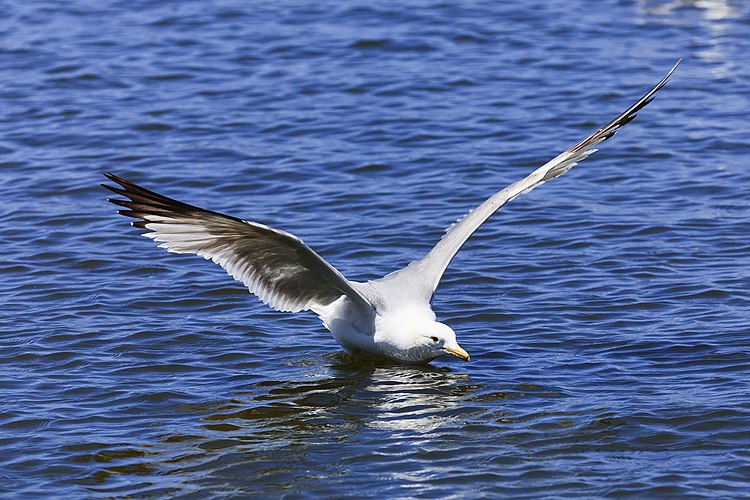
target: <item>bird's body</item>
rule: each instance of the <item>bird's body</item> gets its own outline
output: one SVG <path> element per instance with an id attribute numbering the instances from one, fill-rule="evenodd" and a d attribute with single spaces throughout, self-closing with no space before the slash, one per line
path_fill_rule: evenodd
<path id="1" fill-rule="evenodd" d="M 561 175 L 595 151 L 594 146 L 609 138 L 622 126 L 632 120 L 664 85 L 677 67 L 679 60 L 666 76 L 638 101 L 612 121 L 522 179 L 495 194 L 448 229 L 443 237 L 425 257 L 380 279 L 362 283 L 349 281 L 296 236 L 264 225 L 192 206 L 148 190 L 112 174 L 105 174 L 120 187 L 104 186 L 128 199 L 110 199 L 114 203 L 126 208 L 118 213 L 139 219 L 132 224 L 149 231 L 143 235 L 157 241 L 170 252 L 197 254 L 222 266 L 233 277 L 244 284 L 265 303 L 277 310 L 294 312 L 310 310 L 317 314 L 338 343 L 350 352 L 362 352 L 404 363 L 425 363 L 448 353 L 467 361 L 470 356 L 457 344 L 454 330 L 437 320 L 430 303 L 444 271 L 460 248 L 479 226 L 507 202 L 553 178 Z"/>
<path id="2" fill-rule="evenodd" d="M 354 353 L 366 353 L 391 359 L 404 363 L 419 363 L 429 361 L 443 354 L 432 349 L 432 336 L 442 337 L 447 345 L 460 352 L 453 333 L 448 327 L 436 321 L 436 316 L 429 306 L 416 304 L 405 304 L 393 309 L 380 309 L 380 314 L 364 314 L 343 297 L 321 311 L 320 317 L 337 342 L 348 351 Z"/>

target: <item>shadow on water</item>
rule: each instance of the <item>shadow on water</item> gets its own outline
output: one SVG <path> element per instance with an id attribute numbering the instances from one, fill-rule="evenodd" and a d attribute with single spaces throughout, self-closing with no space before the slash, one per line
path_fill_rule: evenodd
<path id="1" fill-rule="evenodd" d="M 146 446 L 116 460 L 83 481 L 89 491 L 101 493 L 123 492 L 145 494 L 199 491 L 216 493 L 234 491 L 250 492 L 268 489 L 270 485 L 294 489 L 310 479 L 304 471 L 316 470 L 316 477 L 346 475 L 346 465 L 341 461 L 367 462 L 373 453 L 393 453 L 415 439 L 435 439 L 434 433 L 438 428 L 458 425 L 459 407 L 469 393 L 477 389 L 466 374 L 435 366 L 405 366 L 352 357 L 339 353 L 295 364 L 289 369 L 302 368 L 292 380 L 266 380 L 250 385 L 248 390 L 235 391 L 230 398 L 219 403 L 179 406 L 175 412 L 196 416 L 177 430 L 159 436 L 160 443 Z M 134 488 L 120 483 L 124 476 L 143 476 L 144 483 Z M 381 441 L 384 448 L 379 450 L 370 448 L 373 436 Z M 161 476 L 158 481 L 151 481 L 153 475 Z M 347 446 L 347 453 L 341 453 L 341 446 Z"/>

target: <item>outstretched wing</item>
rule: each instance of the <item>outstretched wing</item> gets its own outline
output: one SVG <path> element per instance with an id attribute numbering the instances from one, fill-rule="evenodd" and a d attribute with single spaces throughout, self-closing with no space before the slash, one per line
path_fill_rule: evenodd
<path id="1" fill-rule="evenodd" d="M 257 223 L 243 220 L 183 203 L 139 186 L 108 172 L 106 177 L 121 187 L 101 185 L 127 199 L 108 199 L 112 203 L 127 208 L 117 213 L 138 219 L 130 224 L 150 231 L 143 235 L 162 243 L 158 246 L 174 253 L 190 253 L 199 255 L 220 265 L 235 279 L 244 284 L 265 303 L 276 310 L 294 312 L 305 310 L 316 311 L 345 295 L 358 305 L 370 308 L 369 302 L 353 288 L 346 278 L 294 235 Z"/>
<path id="2" fill-rule="evenodd" d="M 383 281 L 397 280 L 402 283 L 408 283 L 410 287 L 414 287 L 413 291 L 426 300 L 430 301 L 446 268 L 467 239 L 492 215 L 504 205 L 522 193 L 526 193 L 547 181 L 563 174 L 589 155 L 596 151 L 595 146 L 613 136 L 621 127 L 634 119 L 639 111 L 652 101 L 655 94 L 664 86 L 679 64 L 679 59 L 666 76 L 634 104 L 614 119 L 572 147 L 537 169 L 525 178 L 514 183 L 492 196 L 450 228 L 438 243 L 423 259 L 413 262 L 408 266 L 385 277 Z"/>

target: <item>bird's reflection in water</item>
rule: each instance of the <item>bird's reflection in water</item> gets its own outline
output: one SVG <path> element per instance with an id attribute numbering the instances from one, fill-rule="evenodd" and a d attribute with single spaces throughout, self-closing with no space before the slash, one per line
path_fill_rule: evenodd
<path id="1" fill-rule="evenodd" d="M 281 431 L 282 441 L 287 443 L 296 439 L 306 439 L 327 432 L 335 433 L 339 439 L 364 427 L 421 432 L 427 432 L 453 420 L 450 412 L 471 388 L 467 376 L 444 367 L 398 365 L 336 353 L 324 362 L 306 366 L 306 377 L 288 381 L 266 381 L 256 384 L 253 392 L 236 393 L 236 401 L 246 401 L 233 412 L 224 407 L 218 412 L 205 417 L 210 429 L 215 422 L 232 423 L 232 429 L 260 431 L 266 441 L 277 431 Z M 245 435 L 243 441 L 252 440 L 251 436 Z"/>
<path id="2" fill-rule="evenodd" d="M 429 432 L 453 420 L 450 410 L 456 408 L 458 402 L 468 390 L 467 376 L 453 372 L 448 368 L 391 366 L 377 368 L 369 374 L 364 390 L 372 396 L 370 409 L 372 414 L 366 424 L 378 428 L 397 431 Z"/>
<path id="3" fill-rule="evenodd" d="M 394 365 L 336 354 L 293 364 L 283 368 L 296 377 L 292 380 L 266 380 L 251 385 L 249 390 L 235 391 L 230 399 L 212 403 L 179 405 L 175 410 L 175 427 L 160 435 L 160 445 L 149 444 L 147 453 L 128 459 L 126 463 L 110 463 L 85 481 L 89 491 L 101 493 L 109 490 L 101 488 L 115 476 L 135 474 L 147 476 L 157 471 L 163 486 L 169 484 L 173 492 L 219 493 L 230 483 L 233 491 L 256 492 L 263 485 L 282 485 L 290 489 L 308 480 L 305 470 L 316 469 L 319 477 L 346 474 L 347 467 L 341 464 L 371 460 L 372 453 L 397 453 L 414 437 L 439 440 L 440 426 L 457 425 L 458 408 L 469 393 L 479 389 L 466 375 L 447 367 Z M 360 444 L 372 438 L 372 433 L 377 433 L 382 449 L 378 450 Z M 237 377 L 237 387 L 248 387 L 247 380 Z"/>

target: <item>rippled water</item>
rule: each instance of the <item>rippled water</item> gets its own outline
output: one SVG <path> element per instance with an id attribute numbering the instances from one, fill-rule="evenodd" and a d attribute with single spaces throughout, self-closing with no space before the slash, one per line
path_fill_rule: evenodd
<path id="1" fill-rule="evenodd" d="M 0 452 L 0 494 L 7 496 L 121 497 L 364 496 L 416 497 L 543 496 L 739 497 L 750 492 L 750 181 L 747 112 L 750 99 L 750 12 L 742 1 L 678 1 L 386 2 L 25 2 L 5 1 L 0 22 L 0 231 Z M 672 81 L 637 119 L 584 164 L 509 205 L 480 230 L 449 268 L 434 304 L 438 317 L 454 327 L 473 362 L 442 359 L 422 369 L 349 360 L 312 314 L 287 315 L 268 310 L 216 267 L 196 257 L 168 255 L 140 236 L 105 201 L 101 172 L 112 171 L 187 202 L 271 224 L 299 235 L 353 280 L 378 277 L 425 253 L 451 221 L 616 115 L 660 78 L 678 57 L 686 58 Z"/>

